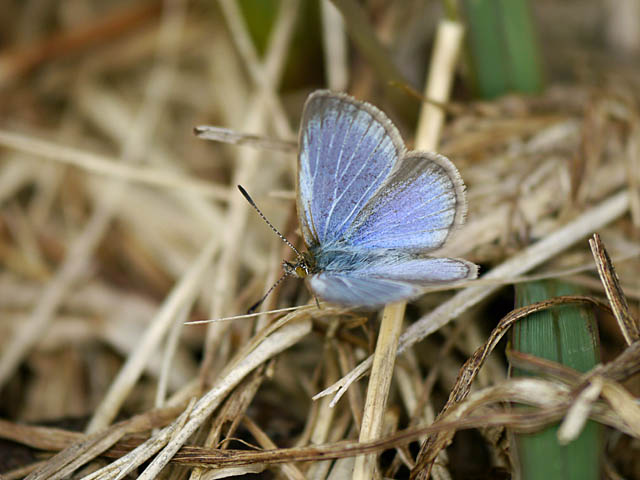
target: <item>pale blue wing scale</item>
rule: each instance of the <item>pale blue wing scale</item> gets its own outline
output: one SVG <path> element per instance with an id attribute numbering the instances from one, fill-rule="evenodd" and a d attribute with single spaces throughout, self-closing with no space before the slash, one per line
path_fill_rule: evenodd
<path id="1" fill-rule="evenodd" d="M 408 299 L 419 294 L 420 288 L 409 283 L 391 280 L 370 278 L 344 274 L 320 273 L 309 278 L 308 283 L 311 289 L 318 298 L 333 304 L 354 307 L 363 307 L 369 309 L 376 309 L 386 304 Z"/>
<path id="2" fill-rule="evenodd" d="M 387 178 L 400 156 L 404 154 L 404 145 L 396 128 L 381 111 L 371 105 L 357 101 L 348 96 L 321 90 L 311 95 L 305 105 L 301 124 L 299 144 L 298 193 L 298 209 L 303 236 L 307 245 L 328 244 L 341 240 L 344 234 L 359 213 Z"/>
<path id="3" fill-rule="evenodd" d="M 423 286 L 434 285 L 475 278 L 477 274 L 477 265 L 461 259 L 442 257 L 425 257 L 421 258 L 404 259 L 397 261 L 364 264 L 354 273 L 371 278 L 379 278 L 412 283 Z"/>
<path id="4" fill-rule="evenodd" d="M 311 276 L 308 281 L 311 289 L 317 296 L 332 303 L 350 306 L 376 307 L 391 302 L 410 299 L 421 292 L 423 287 L 475 278 L 477 274 L 477 265 L 461 259 L 426 257 L 404 251 L 393 250 L 364 252 L 363 251 L 342 251 L 321 252 L 318 260 L 324 264 L 322 272 Z"/>
<path id="5" fill-rule="evenodd" d="M 428 251 L 441 247 L 455 227 L 463 222 L 466 211 L 466 202 L 464 194 L 464 185 L 456 168 L 449 160 L 439 154 L 424 152 L 409 152 L 399 163 L 387 180 L 359 213 L 354 221 L 344 235 L 344 243 L 352 247 L 372 249 L 381 248 Z"/>

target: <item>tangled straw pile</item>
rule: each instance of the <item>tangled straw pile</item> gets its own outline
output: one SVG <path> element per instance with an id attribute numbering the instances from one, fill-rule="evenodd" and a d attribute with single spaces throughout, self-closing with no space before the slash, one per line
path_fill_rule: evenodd
<path id="1" fill-rule="evenodd" d="M 581 399 L 588 408 L 572 417 L 578 424 L 588 415 L 622 433 L 618 446 L 640 436 L 636 370 L 640 359 L 633 325 L 637 325 L 640 207 L 640 112 L 637 80 L 627 72 L 590 85 L 555 85 L 536 97 L 508 96 L 492 102 L 452 102 L 441 138 L 441 152 L 454 160 L 466 183 L 470 208 L 467 223 L 441 253 L 469 258 L 491 275 L 466 290 L 432 292 L 409 306 L 385 418 L 385 438 L 367 444 L 357 443 L 365 384 L 349 373 L 372 352 L 378 319 L 329 307 L 318 310 L 313 302 L 290 313 L 183 327 L 184 321 L 240 315 L 280 275 L 280 260 L 290 255 L 235 190 L 236 183 L 246 186 L 271 220 L 293 241 L 298 240 L 293 189 L 295 154 L 205 142 L 192 136 L 193 125 L 209 123 L 289 141 L 294 139 L 300 108 L 311 87 L 279 89 L 305 10 L 297 1 L 288 0 L 279 12 L 263 56 L 259 57 L 235 2 L 225 1 L 214 7 L 173 2 L 137 5 L 91 17 L 81 25 L 34 39 L 23 24 L 24 42 L 0 55 L 0 318 L 0 435 L 4 478 L 59 478 L 80 468 L 86 478 L 115 478 L 153 459 L 145 476 L 169 462 L 166 475 L 207 475 L 212 466 L 237 475 L 268 470 L 287 478 L 345 478 L 357 453 L 392 451 L 384 466 L 386 475 L 405 475 L 416 454 L 407 445 L 432 433 L 431 455 L 447 444 L 454 430 L 476 428 L 475 436 L 449 449 L 451 472 L 462 472 L 456 451 L 482 443 L 477 468 L 513 469 L 503 427 L 528 431 L 565 417 Z M 542 379 L 507 379 L 504 357 L 490 354 L 510 324 L 544 304 L 514 311 L 511 283 L 540 278 L 561 278 L 584 287 L 589 297 L 571 300 L 598 304 L 604 364 L 586 377 L 547 365 L 533 365 L 548 375 Z M 623 312 L 632 328 L 620 334 L 587 240 L 596 229 L 608 251 L 630 308 Z M 413 117 L 398 112 L 366 67 L 350 68 L 352 92 L 395 115 L 410 146 Z M 268 301 L 268 309 L 307 304 L 310 297 L 300 282 L 288 281 Z M 606 468 L 638 472 L 638 462 L 611 443 Z M 331 408 L 332 395 L 312 400 L 319 391 L 348 383 L 344 398 Z M 531 404 L 534 410 L 508 410 L 505 401 Z M 613 279 L 602 254 L 602 279 Z M 445 416 L 428 426 L 450 397 Z M 414 110 L 418 100 L 403 98 Z"/>

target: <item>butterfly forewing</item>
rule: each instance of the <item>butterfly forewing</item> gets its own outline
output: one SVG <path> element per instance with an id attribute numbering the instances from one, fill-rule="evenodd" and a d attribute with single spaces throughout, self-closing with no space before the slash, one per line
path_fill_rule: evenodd
<path id="1" fill-rule="evenodd" d="M 430 152 L 411 152 L 399 161 L 397 167 L 375 195 L 363 208 L 345 234 L 346 243 L 363 248 L 375 248 L 408 249 L 426 251 L 438 248 L 443 244 L 454 227 L 462 223 L 466 208 L 463 184 L 455 167 L 444 157 Z"/>
<path id="2" fill-rule="evenodd" d="M 305 104 L 300 132 L 300 147 L 298 171 L 298 211 L 304 239 L 307 245 L 328 244 L 341 240 L 344 233 L 362 209 L 386 179 L 400 156 L 404 154 L 404 145 L 397 130 L 384 114 L 371 105 L 359 102 L 347 96 L 324 91 L 312 93 Z"/>

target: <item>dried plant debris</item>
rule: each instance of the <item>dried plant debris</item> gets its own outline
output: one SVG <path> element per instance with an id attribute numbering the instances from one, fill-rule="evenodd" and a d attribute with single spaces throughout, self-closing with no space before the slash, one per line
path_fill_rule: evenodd
<path id="1" fill-rule="evenodd" d="M 639 340 L 640 264 L 640 79 L 636 72 L 574 42 L 549 53 L 551 65 L 575 68 L 575 75 L 537 95 L 507 95 L 492 101 L 472 101 L 465 97 L 464 82 L 453 67 L 445 75 L 454 87 L 449 101 L 418 93 L 403 78 L 423 87 L 439 13 L 420 2 L 367 3 L 282 0 L 260 10 L 255 2 L 140 1 L 128 2 L 81 1 L 66 3 L 11 2 L 0 19 L 4 41 L 0 49 L 0 472 L 3 478 L 217 478 L 250 475 L 254 478 L 352 478 L 356 456 L 365 454 L 372 464 L 354 468 L 362 478 L 463 478 L 513 475 L 518 459 L 507 432 L 534 432 L 556 424 L 558 443 L 571 442 L 590 421 L 606 425 L 602 467 L 610 478 L 640 478 Z M 281 276 L 281 259 L 292 260 L 291 252 L 263 223 L 235 187 L 243 184 L 268 218 L 297 247 L 301 246 L 295 201 L 297 129 L 304 98 L 318 87 L 342 89 L 385 110 L 411 148 L 427 145 L 415 125 L 429 104 L 440 152 L 454 161 L 464 181 L 469 206 L 467 221 L 436 255 L 466 258 L 482 267 L 478 281 L 433 289 L 395 312 L 400 324 L 386 342 L 389 359 L 380 369 L 389 386 L 376 394 L 375 430 L 367 426 L 367 381 L 379 337 L 381 315 L 316 303 L 301 281 L 284 280 L 254 315 L 243 314 Z M 502 339 L 518 321 L 559 305 L 591 310 L 599 327 L 600 363 L 583 371 L 514 348 Z M 580 287 L 581 295 L 562 296 L 514 309 L 514 283 L 559 279 Z M 481 447 L 461 466 L 459 460 L 471 444 Z M 557 2 L 542 1 L 538 9 L 558 13 Z M 514 367 L 531 376 L 508 377 Z M 586 57 L 603 64 L 591 68 Z"/>

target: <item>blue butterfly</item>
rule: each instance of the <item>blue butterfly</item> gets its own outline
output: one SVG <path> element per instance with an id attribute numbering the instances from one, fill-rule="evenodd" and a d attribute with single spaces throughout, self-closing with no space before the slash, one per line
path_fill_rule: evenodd
<path id="1" fill-rule="evenodd" d="M 305 103 L 299 134 L 297 193 L 297 208 L 302 235 L 308 251 L 299 254 L 296 261 L 282 263 L 286 274 L 304 278 L 315 296 L 333 304 L 374 309 L 389 303 L 412 298 L 420 294 L 422 287 L 473 278 L 477 275 L 477 265 L 461 259 L 430 257 L 428 252 L 441 247 L 454 229 L 463 223 L 466 210 L 464 184 L 455 166 L 446 157 L 433 153 L 407 150 L 397 129 L 384 113 L 370 104 L 358 101 L 348 95 L 321 90 L 311 94 Z"/>

